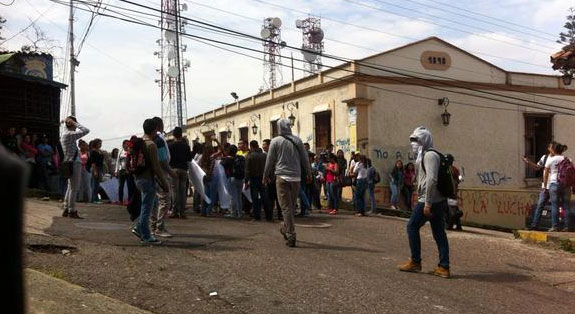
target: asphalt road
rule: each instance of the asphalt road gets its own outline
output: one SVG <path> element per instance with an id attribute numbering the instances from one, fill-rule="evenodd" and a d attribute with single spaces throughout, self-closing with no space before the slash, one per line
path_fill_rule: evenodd
<path id="1" fill-rule="evenodd" d="M 575 254 L 523 243 L 509 234 L 477 229 L 449 233 L 453 278 L 448 280 L 425 274 L 401 273 L 396 266 L 410 257 L 405 229 L 406 220 L 392 217 L 356 217 L 349 215 L 330 216 L 314 213 L 312 218 L 297 219 L 298 248 L 285 247 L 278 223 L 241 221 L 215 217 L 190 216 L 187 220 L 168 219 L 167 228 L 176 236 L 155 247 L 143 246 L 129 231 L 130 224 L 125 207 L 105 205 L 80 205 L 80 213 L 87 219 L 77 220 L 52 216 L 58 203 L 29 201 L 27 213 L 34 217 L 50 215 L 50 219 L 36 219 L 28 224 L 40 223 L 33 230 L 43 230 L 44 234 L 27 234 L 26 244 L 54 244 L 71 246 L 78 250 L 66 255 L 28 251 L 26 255 L 27 266 L 154 313 L 441 313 L 575 313 Z M 437 262 L 437 252 L 428 224 L 422 228 L 423 271 L 431 271 Z M 217 297 L 208 295 L 217 291 Z"/>

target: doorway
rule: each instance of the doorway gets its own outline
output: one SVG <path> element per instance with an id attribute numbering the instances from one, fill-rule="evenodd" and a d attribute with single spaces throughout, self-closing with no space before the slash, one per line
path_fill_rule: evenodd
<path id="1" fill-rule="evenodd" d="M 547 146 L 553 139 L 553 115 L 545 114 L 524 114 L 525 124 L 525 156 L 536 163 L 541 157 L 541 156 L 547 154 Z M 536 178 L 541 176 L 542 172 L 526 166 L 526 178 Z"/>
<path id="2" fill-rule="evenodd" d="M 314 140 L 315 148 L 315 152 L 319 153 L 325 149 L 328 144 L 332 143 L 331 134 L 331 111 L 326 111 L 314 114 L 315 142 Z"/>

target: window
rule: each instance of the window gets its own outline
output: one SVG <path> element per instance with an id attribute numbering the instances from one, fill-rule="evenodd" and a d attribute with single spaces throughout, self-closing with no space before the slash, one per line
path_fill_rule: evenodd
<path id="1" fill-rule="evenodd" d="M 533 161 L 537 162 L 541 157 L 542 155 L 547 154 L 547 146 L 553 139 L 553 132 L 552 121 L 553 115 L 545 114 L 524 114 L 525 122 L 525 153 L 526 157 Z M 538 171 L 528 167 L 526 169 L 526 178 L 536 178 L 542 175 L 542 171 Z"/>
<path id="2" fill-rule="evenodd" d="M 241 127 L 243 128 L 239 128 L 239 133 L 240 137 L 238 141 L 240 140 L 244 140 L 248 142 L 249 142 L 249 131 L 248 127 Z"/>
<path id="3" fill-rule="evenodd" d="M 273 138 L 279 135 L 278 130 L 277 124 L 278 120 L 275 120 L 270 122 L 270 132 L 271 138 Z"/>
<path id="4" fill-rule="evenodd" d="M 325 112 L 315 113 L 315 152 L 321 152 L 327 145 L 331 143 L 331 114 L 330 110 Z"/>

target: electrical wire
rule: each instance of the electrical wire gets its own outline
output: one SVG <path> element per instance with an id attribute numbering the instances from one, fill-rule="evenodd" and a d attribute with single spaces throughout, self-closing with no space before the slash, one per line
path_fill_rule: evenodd
<path id="1" fill-rule="evenodd" d="M 14 4 L 15 0 L 11 0 L 13 1 L 11 2 L 8 4 L 7 4 L 0 2 L 0 5 L 6 6 L 10 6 Z"/>
<path id="2" fill-rule="evenodd" d="M 466 95 L 474 97 L 496 101 L 513 105 L 554 111 L 546 107 L 556 108 L 572 111 L 575 109 L 542 103 L 538 103 L 545 107 L 541 107 L 526 104 L 510 102 L 505 100 L 493 98 L 455 91 L 426 85 L 422 83 L 414 82 L 410 85 L 416 85 L 436 90 L 438 90 L 450 93 Z M 217 43 L 260 53 L 266 53 L 259 50 L 254 49 L 211 39 L 180 32 L 184 36 L 193 38 L 202 39 Z M 106 14 L 102 14 L 103 16 L 107 16 L 121 20 L 155 28 L 160 28 L 154 25 L 138 22 Z M 537 103 L 535 102 L 523 99 L 517 99 L 529 103 Z M 385 78 L 392 81 L 397 80 L 387 76 Z M 503 95 L 495 94 L 499 97 L 506 97 Z M 338 68 L 341 70 L 345 70 L 340 67 L 331 67 L 334 68 Z M 558 113 L 566 113 L 560 111 L 554 110 Z M 461 87 L 453 86 L 453 87 L 461 89 Z M 303 61 L 300 58 L 295 60 Z M 405 84 L 404 82 L 398 81 L 403 84 Z M 50 0 L 54 2 L 58 0 Z M 355 72 L 348 70 L 350 72 L 356 73 Z M 123 2 L 129 2 L 128 0 Z M 62 3 L 60 3 L 66 5 L 68 4 Z M 480 89 L 478 92 L 482 92 Z M 571 114 L 570 112 L 565 114 Z M 107 10 L 112 12 L 112 10 Z M 239 32 L 231 31 L 237 33 Z"/>

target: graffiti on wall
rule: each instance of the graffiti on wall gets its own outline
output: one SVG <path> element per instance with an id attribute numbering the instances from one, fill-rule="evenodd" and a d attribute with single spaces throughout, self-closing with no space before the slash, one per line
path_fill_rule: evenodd
<path id="1" fill-rule="evenodd" d="M 478 176 L 481 183 L 481 184 L 493 186 L 498 186 L 504 183 L 510 182 L 512 178 L 507 176 L 503 173 L 496 171 L 486 171 L 482 172 L 478 172 L 477 175 Z"/>
<path id="2" fill-rule="evenodd" d="M 415 157 L 415 153 L 412 152 L 407 149 L 389 149 L 377 148 L 373 150 L 375 154 L 375 158 L 384 160 L 389 159 L 393 161 L 398 160 L 403 160 L 414 161 L 416 156 Z"/>
<path id="3" fill-rule="evenodd" d="M 344 153 L 349 153 L 351 150 L 350 139 L 348 138 L 344 139 L 340 138 L 335 141 L 335 145 L 337 150 L 341 149 Z"/>

